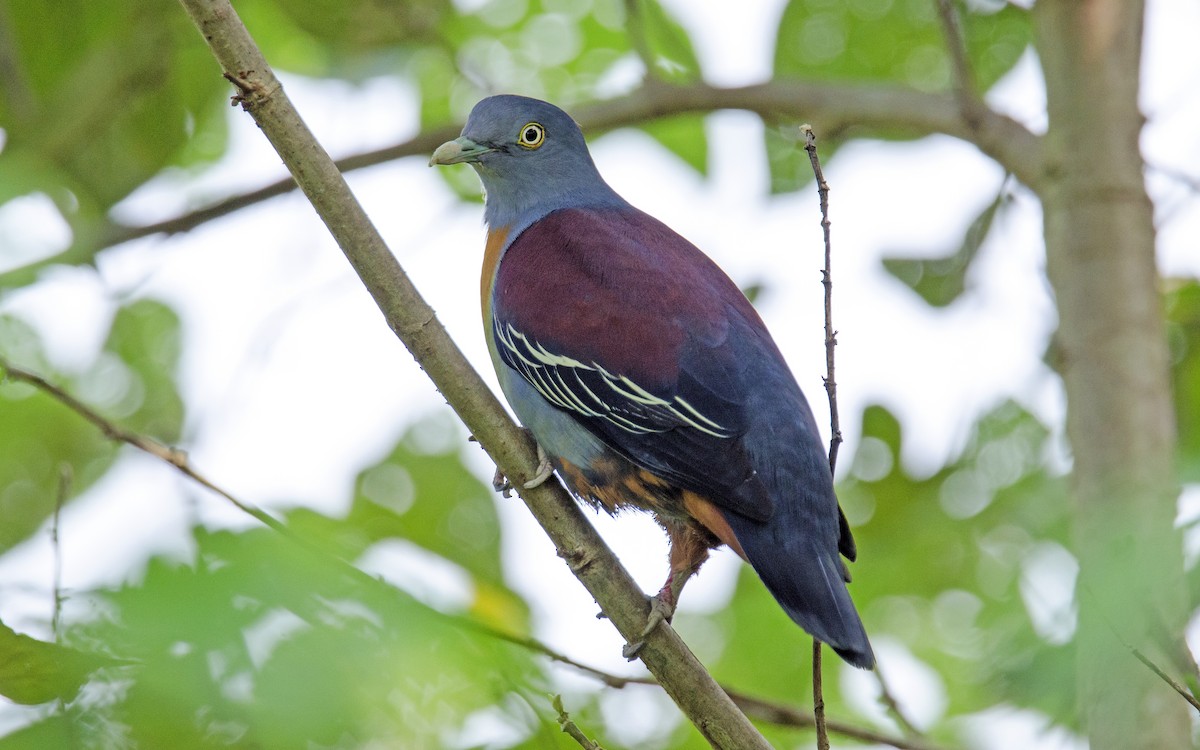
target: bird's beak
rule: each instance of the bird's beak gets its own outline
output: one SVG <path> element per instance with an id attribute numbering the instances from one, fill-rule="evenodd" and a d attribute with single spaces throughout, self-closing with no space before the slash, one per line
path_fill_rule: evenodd
<path id="1" fill-rule="evenodd" d="M 464 135 L 454 140 L 444 143 L 435 150 L 430 159 L 428 166 L 475 162 L 482 155 L 494 151 L 491 147 L 479 144 Z"/>

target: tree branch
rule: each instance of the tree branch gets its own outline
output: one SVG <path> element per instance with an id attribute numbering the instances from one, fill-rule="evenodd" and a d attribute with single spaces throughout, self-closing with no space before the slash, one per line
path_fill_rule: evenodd
<path id="1" fill-rule="evenodd" d="M 981 101 L 968 118 L 956 94 L 929 93 L 897 86 L 835 84 L 782 80 L 741 87 L 717 87 L 702 83 L 675 85 L 654 79 L 625 96 L 580 106 L 572 113 L 586 133 L 593 134 L 685 113 L 706 113 L 727 108 L 752 111 L 768 121 L 789 120 L 808 121 L 828 132 L 845 131 L 866 137 L 879 128 L 901 129 L 915 136 L 942 133 L 969 141 L 1037 192 L 1043 180 L 1044 165 L 1042 139 L 1012 119 L 988 109 Z M 231 196 L 174 218 L 145 225 L 110 224 L 93 244 L 73 248 L 0 274 L 0 289 L 30 283 L 40 270 L 54 264 L 89 264 L 102 249 L 147 236 L 185 232 L 211 220 L 294 190 L 296 182 L 288 177 L 246 193 Z M 414 155 L 425 154 L 458 134 L 459 127 L 446 127 L 423 133 L 395 145 L 341 158 L 335 163 L 343 173 Z"/>
<path id="2" fill-rule="evenodd" d="M 237 498 L 228 491 L 203 478 L 200 472 L 191 466 L 185 451 L 124 428 L 99 413 L 44 377 L 16 366 L 0 357 L 0 369 L 6 378 L 31 385 L 91 422 L 108 439 L 129 445 L 168 464 L 184 475 L 210 489 L 239 509 L 337 569 L 365 587 L 382 587 L 394 591 L 390 585 L 361 571 L 350 562 L 312 543 L 253 504 Z M 444 615 L 449 623 L 513 644 L 585 673 L 612 688 L 621 689 L 629 685 L 661 686 L 651 677 L 616 675 L 573 659 L 534 638 L 514 634 L 475 620 L 451 615 Z M 767 701 L 721 686 L 721 690 L 747 715 L 769 723 L 798 728 L 814 727 L 814 715 L 792 707 Z M 843 722 L 828 721 L 829 731 L 854 739 L 888 745 L 903 750 L 941 750 L 934 746 L 907 739 L 891 737 Z M 60 495 L 65 495 L 70 469 L 60 473 Z"/>
<path id="3" fill-rule="evenodd" d="M 456 346 L 382 240 L 334 164 L 300 118 L 228 0 L 180 0 L 225 72 L 241 91 L 236 99 L 254 118 L 337 241 L 388 322 L 501 471 L 518 487 L 537 473 L 536 455 L 531 440 L 517 427 Z M 639 636 L 649 614 L 648 600 L 558 482 L 548 482 L 519 494 L 555 544 L 562 557 L 627 641 Z M 640 657 L 674 701 L 710 744 L 719 748 L 769 748 L 768 744 L 726 695 L 670 627 L 660 627 L 648 636 Z"/>

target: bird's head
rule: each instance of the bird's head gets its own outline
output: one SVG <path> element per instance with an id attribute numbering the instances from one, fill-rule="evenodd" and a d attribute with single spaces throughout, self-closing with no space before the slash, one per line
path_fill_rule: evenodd
<path id="1" fill-rule="evenodd" d="M 487 207 L 484 218 L 493 226 L 530 222 L 552 211 L 563 207 L 615 205 L 623 202 L 605 183 L 596 169 L 579 126 L 561 109 L 544 101 L 513 95 L 498 95 L 481 100 L 470 113 L 461 136 L 438 147 L 430 158 L 430 165 L 472 164 L 484 185 Z"/>

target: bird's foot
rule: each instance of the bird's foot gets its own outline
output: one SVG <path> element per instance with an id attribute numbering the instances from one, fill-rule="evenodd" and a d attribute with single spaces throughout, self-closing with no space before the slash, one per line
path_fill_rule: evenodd
<path id="1" fill-rule="evenodd" d="M 554 469 L 548 456 L 540 444 L 537 444 L 538 467 L 536 475 L 522 485 L 525 489 L 531 489 L 539 486 L 549 479 L 553 475 Z"/>
<path id="2" fill-rule="evenodd" d="M 536 444 L 538 464 L 535 476 L 523 483 L 522 488 L 531 489 L 539 486 L 547 481 L 554 474 L 554 468 L 548 456 L 540 444 Z M 503 497 L 511 497 L 512 490 L 516 488 L 503 472 L 497 468 L 492 480 L 492 486 L 495 491 L 501 493 Z"/>
<path id="3" fill-rule="evenodd" d="M 661 593 L 651 598 L 651 610 L 645 627 L 636 641 L 626 644 L 622 650 L 622 654 L 627 660 L 632 661 L 637 658 L 645 644 L 645 640 L 654 630 L 662 624 L 670 621 L 674 613 L 675 607 L 668 597 Z"/>

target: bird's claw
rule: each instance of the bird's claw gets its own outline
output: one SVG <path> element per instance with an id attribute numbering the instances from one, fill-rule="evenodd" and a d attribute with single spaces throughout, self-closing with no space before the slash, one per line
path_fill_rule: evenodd
<path id="1" fill-rule="evenodd" d="M 529 489 L 537 487 L 546 482 L 554 474 L 554 468 L 548 456 L 540 444 L 537 444 L 537 450 L 538 464 L 535 475 L 530 479 L 522 484 L 522 488 Z M 492 479 L 492 486 L 495 491 L 501 493 L 503 497 L 510 497 L 515 486 L 498 467 Z"/>
<path id="2" fill-rule="evenodd" d="M 645 644 L 645 640 L 655 629 L 664 623 L 669 623 L 674 613 L 674 605 L 661 595 L 657 595 L 651 598 L 651 608 L 646 625 L 636 641 L 626 644 L 622 650 L 622 654 L 627 660 L 632 661 L 636 659 Z"/>
<path id="3" fill-rule="evenodd" d="M 513 486 L 508 479 L 498 467 L 492 479 L 492 488 L 506 498 L 511 497 Z"/>
<path id="4" fill-rule="evenodd" d="M 540 444 L 537 444 L 537 450 L 538 462 L 537 473 L 530 479 L 523 484 L 523 488 L 531 489 L 539 486 L 545 482 L 552 476 L 554 469 L 548 456 Z"/>

